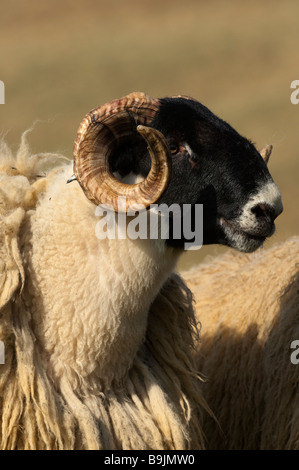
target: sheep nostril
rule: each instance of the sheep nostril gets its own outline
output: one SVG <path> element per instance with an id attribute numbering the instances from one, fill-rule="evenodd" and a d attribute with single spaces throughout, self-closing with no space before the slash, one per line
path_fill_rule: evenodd
<path id="1" fill-rule="evenodd" d="M 274 208 L 269 205 L 265 203 L 260 203 L 251 208 L 252 213 L 254 213 L 257 219 L 258 219 L 262 218 L 267 219 L 273 223 L 275 219 L 278 215 L 274 209 Z"/>

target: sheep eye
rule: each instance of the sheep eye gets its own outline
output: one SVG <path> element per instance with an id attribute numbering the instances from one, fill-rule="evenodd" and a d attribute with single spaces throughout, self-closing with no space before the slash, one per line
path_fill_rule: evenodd
<path id="1" fill-rule="evenodd" d="M 174 143 L 170 143 L 169 146 L 170 151 L 173 156 L 175 154 L 178 153 L 178 146 Z"/>

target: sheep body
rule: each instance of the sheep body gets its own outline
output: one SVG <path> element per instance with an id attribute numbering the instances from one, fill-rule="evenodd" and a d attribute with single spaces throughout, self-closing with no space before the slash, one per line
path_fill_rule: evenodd
<path id="1" fill-rule="evenodd" d="M 120 213 L 143 202 L 143 208 L 156 201 L 170 208 L 174 201 L 180 207 L 187 203 L 192 208 L 188 216 L 180 212 L 179 223 L 184 227 L 186 220 L 192 225 L 198 203 L 203 205 L 203 244 L 222 243 L 247 252 L 255 250 L 274 231 L 274 221 L 282 210 L 281 196 L 266 166 L 267 159 L 245 138 L 196 100 L 180 97 L 155 100 L 138 91 L 95 108 L 81 122 L 75 142 L 73 167 L 59 158 L 58 164 L 42 175 L 43 159 L 49 167 L 49 156 L 31 156 L 24 137 L 16 159 L 3 144 L 0 160 L 1 262 L 1 328 L 7 360 L 1 371 L 0 385 L 1 391 L 2 448 L 189 449 L 203 448 L 200 412 L 207 408 L 200 392 L 200 382 L 192 352 L 197 332 L 190 293 L 181 279 L 173 273 L 177 260 L 189 240 L 185 229 L 177 239 L 171 218 L 167 239 L 135 239 L 110 236 L 98 240 L 96 204 L 112 206 L 117 211 L 116 219 L 121 229 L 130 227 L 127 218 L 123 226 Z M 116 173 L 125 178 L 132 173 L 142 181 L 130 187 L 117 180 Z M 126 196 L 125 204 L 119 209 L 118 198 Z"/>
<path id="2" fill-rule="evenodd" d="M 0 440 L 2 449 L 180 449 L 203 447 L 203 437 L 200 425 L 201 410 L 205 405 L 200 393 L 200 379 L 195 368 L 192 352 L 196 330 L 190 293 L 179 276 L 173 274 L 166 281 L 169 265 L 174 263 L 174 256 L 165 257 L 165 265 L 160 259 L 159 268 L 143 283 L 147 267 L 151 271 L 161 248 L 157 246 L 157 252 L 141 241 L 139 245 L 129 240 L 109 240 L 106 245 L 101 243 L 103 252 L 89 252 L 95 221 L 90 215 L 95 209 L 74 182 L 65 190 L 69 165 L 62 162 L 42 178 L 44 159 L 49 167 L 49 156 L 31 156 L 24 136 L 16 159 L 3 143 L 1 150 L 1 201 L 0 339 L 5 343 L 5 364 L 0 366 Z M 123 306 L 124 316 L 131 312 L 130 329 L 121 330 L 114 312 L 114 292 Z M 140 262 L 140 276 L 125 279 L 127 292 L 122 284 L 131 267 L 122 262 L 120 241 L 126 253 L 126 258 L 137 269 Z M 106 336 L 101 333 L 99 324 L 108 323 L 110 329 Z M 135 293 L 142 296 L 142 306 L 133 302 Z M 106 353 L 112 345 L 117 345 L 115 355 Z M 104 290 L 99 296 L 98 284 Z M 86 258 L 86 265 L 77 262 Z M 166 285 L 159 291 L 159 282 Z M 110 314 L 101 316 L 101 310 Z M 105 262 L 110 268 L 105 270 Z"/>
<path id="3" fill-rule="evenodd" d="M 191 270 L 183 276 L 195 296 L 196 304 L 196 316 L 201 324 L 201 339 L 199 345 L 198 366 L 207 380 L 203 387 L 204 396 L 219 422 L 220 427 L 207 416 L 203 424 L 209 448 L 218 449 L 299 449 L 298 400 L 298 365 L 291 363 L 291 342 L 299 338 L 299 237 L 292 237 L 286 241 L 252 254 L 241 255 L 235 252 L 228 253 Z"/>

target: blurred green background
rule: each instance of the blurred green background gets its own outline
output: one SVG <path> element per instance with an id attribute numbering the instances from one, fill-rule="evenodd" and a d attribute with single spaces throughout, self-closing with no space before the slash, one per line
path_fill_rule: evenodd
<path id="1" fill-rule="evenodd" d="M 299 233 L 298 202 L 299 189 L 298 180 L 299 175 L 298 140 L 299 106 L 291 103 L 291 82 L 299 78 L 299 0 L 222 1 L 182 0 L 50 0 L 11 0 L 0 4 L 0 78 L 5 84 L 5 104 L 0 106 L 0 130 L 9 144 L 16 150 L 22 132 L 39 120 L 29 138 L 33 152 L 59 151 L 71 158 L 73 144 L 80 121 L 91 108 L 134 91 L 143 91 L 156 98 L 177 94 L 186 94 L 196 98 L 250 139 L 260 148 L 269 143 L 275 146 L 270 162 L 270 170 L 281 191 L 285 210 L 278 220 L 276 233 L 265 246 Z M 180 268 L 185 268 L 201 261 L 207 255 L 222 252 L 227 249 L 213 246 L 186 253 L 180 264 Z"/>

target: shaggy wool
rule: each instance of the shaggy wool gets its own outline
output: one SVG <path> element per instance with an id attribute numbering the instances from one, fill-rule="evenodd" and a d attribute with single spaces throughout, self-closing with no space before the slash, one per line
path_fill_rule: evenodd
<path id="1" fill-rule="evenodd" d="M 201 323 L 201 335 L 199 344 L 198 365 L 206 380 L 203 386 L 203 392 L 220 425 L 206 416 L 203 423 L 209 449 L 299 449 L 299 365 L 292 363 L 291 355 L 294 350 L 290 348 L 292 341 L 299 340 L 299 237 L 294 237 L 275 245 L 268 249 L 261 249 L 254 253 L 245 255 L 233 251 L 205 263 L 183 275 L 195 296 L 196 302 L 196 315 Z"/>
<path id="2" fill-rule="evenodd" d="M 0 365 L 0 449 L 165 449 L 200 449 L 205 445 L 201 424 L 202 411 L 207 408 L 200 390 L 201 381 L 194 358 L 194 345 L 198 337 L 198 330 L 194 315 L 192 294 L 177 274 L 168 275 L 166 267 L 152 274 L 152 280 L 145 284 L 146 270 L 140 270 L 145 259 L 150 272 L 157 260 L 147 248 L 131 245 L 126 248 L 129 253 L 130 283 L 127 291 L 123 255 L 117 255 L 118 244 L 105 246 L 97 259 L 95 245 L 100 243 L 96 237 L 88 238 L 95 231 L 86 229 L 88 223 L 94 223 L 94 207 L 85 198 L 77 183 L 65 184 L 72 166 L 59 155 L 31 155 L 25 132 L 16 157 L 2 141 L 0 151 L 0 337 L 5 346 L 5 364 Z M 100 274 L 95 278 L 95 266 Z"/>

